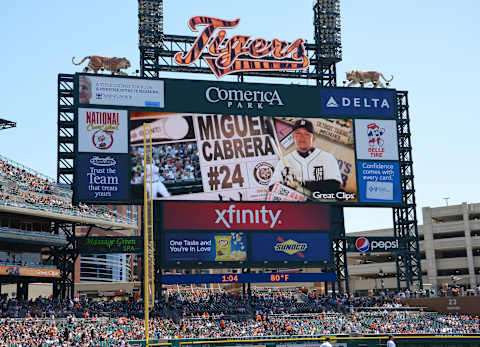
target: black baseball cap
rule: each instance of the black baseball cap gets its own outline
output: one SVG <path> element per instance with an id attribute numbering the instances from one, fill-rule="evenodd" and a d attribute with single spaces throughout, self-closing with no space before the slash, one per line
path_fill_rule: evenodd
<path id="1" fill-rule="evenodd" d="M 309 132 L 313 134 L 314 133 L 313 126 L 312 122 L 311 122 L 308 120 L 304 119 L 300 119 L 295 122 L 293 129 L 294 130 L 301 128 L 304 128 Z"/>

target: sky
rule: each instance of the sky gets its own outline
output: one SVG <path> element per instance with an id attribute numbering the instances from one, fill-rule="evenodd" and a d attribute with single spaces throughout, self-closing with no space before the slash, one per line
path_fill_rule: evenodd
<path id="1" fill-rule="evenodd" d="M 421 206 L 445 206 L 447 197 L 449 205 L 480 202 L 479 172 L 480 128 L 478 105 L 480 101 L 480 44 L 479 1 L 415 0 L 392 1 L 378 0 L 341 0 L 343 60 L 337 65 L 338 86 L 345 80 L 345 72 L 351 70 L 376 70 L 394 78 L 391 87 L 409 92 L 415 183 L 419 224 L 422 224 Z M 57 73 L 73 73 L 81 71 L 83 67 L 73 66 L 70 59 L 93 55 L 126 57 L 132 62 L 131 75 L 139 66 L 137 0 L 26 0 L 22 1 L 0 1 L 0 35 L 1 50 L 0 117 L 17 122 L 17 128 L 0 131 L 0 154 L 49 176 L 56 177 L 57 87 Z M 228 19 L 242 19 L 234 33 L 292 41 L 301 37 L 313 43 L 313 1 L 257 0 L 229 1 L 207 0 L 164 0 L 165 33 L 169 34 L 192 35 L 187 26 L 188 19 L 198 14 Z M 392 209 L 346 208 L 345 223 L 347 232 L 393 227 Z M 198 76 L 177 75 L 178 78 L 206 78 Z"/>

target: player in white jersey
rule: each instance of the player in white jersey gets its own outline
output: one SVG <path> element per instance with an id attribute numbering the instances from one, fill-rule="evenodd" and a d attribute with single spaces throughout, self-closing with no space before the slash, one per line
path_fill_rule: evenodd
<path id="1" fill-rule="evenodd" d="M 159 168 L 154 163 L 152 166 L 153 175 L 152 176 L 152 198 L 154 199 L 164 197 L 164 198 L 169 197 L 171 196 L 164 184 L 162 182 L 160 178 L 159 172 Z M 147 165 L 146 172 L 148 181 L 150 178 L 150 165 Z M 150 195 L 150 182 L 147 181 L 147 186 L 148 192 Z"/>
<path id="2" fill-rule="evenodd" d="M 301 192 L 305 188 L 311 193 L 315 192 L 328 194 L 340 191 L 340 187 L 342 180 L 338 164 L 336 158 L 331 154 L 325 151 L 313 147 L 314 135 L 313 125 L 309 120 L 301 119 L 294 124 L 293 131 L 293 136 L 296 146 L 296 151 L 289 154 L 279 161 L 276 167 L 270 183 L 272 185 L 276 183 L 287 185 Z"/>
<path id="3" fill-rule="evenodd" d="M 394 337 L 393 336 L 389 336 L 387 343 L 387 347 L 396 347 L 396 345 L 394 341 Z"/>
<path id="4" fill-rule="evenodd" d="M 332 344 L 330 342 L 330 338 L 327 337 L 325 342 L 320 345 L 320 347 L 332 347 Z"/>

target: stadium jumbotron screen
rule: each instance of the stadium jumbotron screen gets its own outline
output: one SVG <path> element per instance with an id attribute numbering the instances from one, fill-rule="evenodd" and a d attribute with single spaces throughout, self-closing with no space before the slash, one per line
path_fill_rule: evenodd
<path id="1" fill-rule="evenodd" d="M 338 88 L 321 88 L 304 86 L 238 83 L 168 79 L 158 80 L 85 74 L 76 74 L 76 122 L 77 126 L 75 192 L 74 197 L 77 202 L 100 203 L 140 203 L 143 199 L 143 179 L 148 174 L 143 166 L 143 123 L 151 123 L 153 150 L 152 178 L 153 184 L 151 194 L 155 200 L 260 201 L 339 203 L 348 206 L 397 206 L 401 204 L 401 193 L 396 114 L 396 91 L 391 89 Z"/>

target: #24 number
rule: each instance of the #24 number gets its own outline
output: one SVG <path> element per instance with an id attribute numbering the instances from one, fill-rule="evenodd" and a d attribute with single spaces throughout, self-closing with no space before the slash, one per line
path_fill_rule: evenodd
<path id="1" fill-rule="evenodd" d="M 227 189 L 231 189 L 234 184 L 238 184 L 239 187 L 243 187 L 244 181 L 241 171 L 240 164 L 236 164 L 232 174 L 230 167 L 226 165 L 223 165 L 219 167 L 215 166 L 210 167 L 207 175 L 208 177 L 208 183 L 210 186 L 210 190 Z"/>

